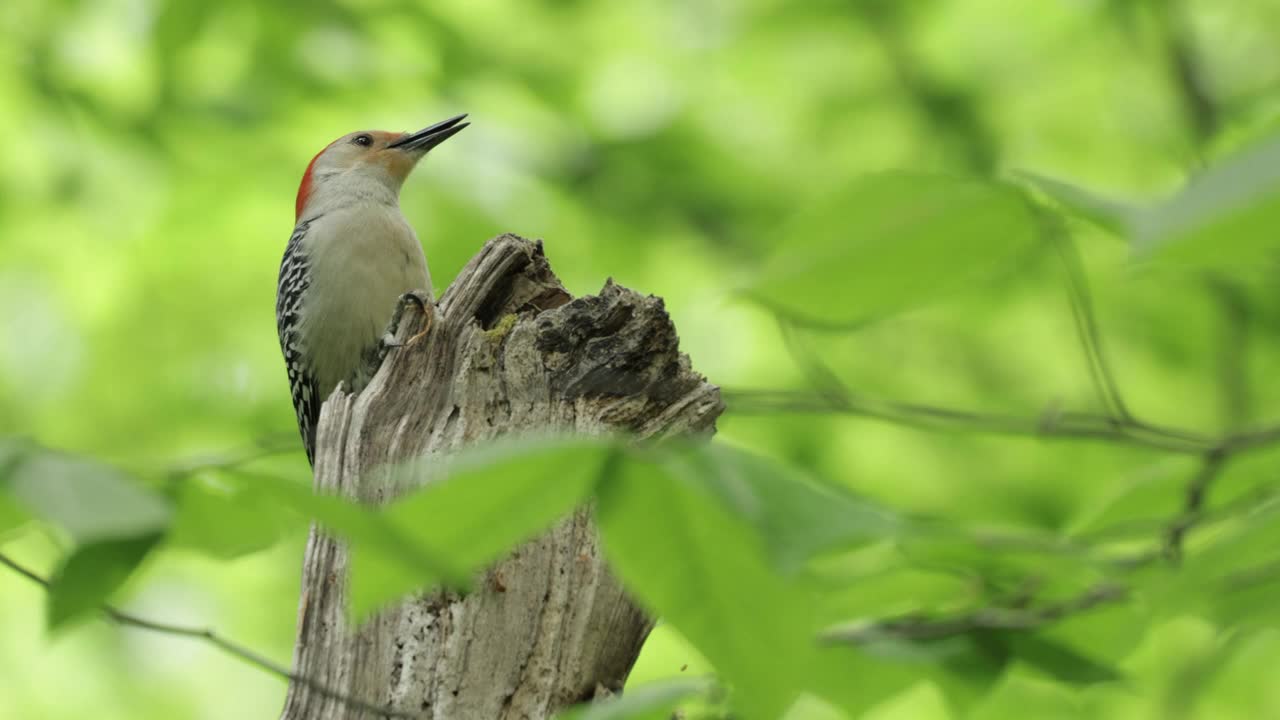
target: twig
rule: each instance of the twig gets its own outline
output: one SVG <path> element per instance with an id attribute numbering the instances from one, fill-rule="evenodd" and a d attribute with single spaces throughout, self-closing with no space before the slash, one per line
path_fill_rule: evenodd
<path id="1" fill-rule="evenodd" d="M 1054 438 L 1096 439 L 1148 447 L 1177 453 L 1202 454 L 1216 446 L 1214 439 L 1191 431 L 1131 421 L 1125 422 L 1103 415 L 1073 412 L 1051 412 L 1040 419 L 944 407 L 880 400 L 850 395 L 838 398 L 796 391 L 750 390 L 725 390 L 723 394 L 730 411 L 741 414 L 790 412 L 801 413 L 834 413 L 863 416 L 926 429 Z M 1254 444 L 1259 438 L 1243 436 L 1231 439 L 1233 443 Z M 1266 433 L 1270 442 L 1280 438 L 1280 427 Z"/>
<path id="2" fill-rule="evenodd" d="M 787 412 L 806 414 L 834 413 L 867 417 L 918 428 L 932 430 L 1040 437 L 1054 439 L 1092 439 L 1146 447 L 1182 454 L 1201 455 L 1217 450 L 1232 455 L 1280 444 L 1280 424 L 1269 425 L 1216 437 L 1190 430 L 1135 420 L 1124 422 L 1094 413 L 1049 411 L 1039 418 L 875 399 L 849 395 L 837 398 L 799 391 L 783 390 L 742 390 L 726 389 L 721 393 L 732 412 L 745 415 Z"/>
<path id="3" fill-rule="evenodd" d="M 318 694 L 341 703 L 354 710 L 385 718 L 423 718 L 421 715 L 383 708 L 347 695 L 310 678 L 296 674 L 244 646 L 228 640 L 208 629 L 187 627 L 153 621 L 124 612 L 110 605 L 103 604 L 100 611 L 113 623 L 173 636 L 196 639 L 207 643 L 230 655 L 283 679 L 304 685 Z M 0 563 L 48 591 L 51 583 L 46 579 L 0 552 Z"/>
<path id="4" fill-rule="evenodd" d="M 1246 451 L 1274 445 L 1280 442 L 1280 426 L 1269 426 L 1249 431 L 1233 433 L 1225 436 L 1218 445 L 1223 451 L 1232 454 L 1236 454 Z"/>
<path id="5" fill-rule="evenodd" d="M 1221 448 L 1216 448 L 1204 455 L 1200 469 L 1190 480 L 1186 489 L 1183 512 L 1167 528 L 1165 540 L 1165 555 L 1171 560 L 1176 561 L 1181 558 L 1183 542 L 1188 531 L 1201 521 L 1208 490 L 1214 479 L 1219 475 L 1230 455 Z"/>
<path id="6" fill-rule="evenodd" d="M 249 448 L 216 456 L 193 459 L 173 464 L 165 473 L 166 478 L 171 481 L 180 480 L 204 471 L 221 470 L 232 470 L 255 461 L 282 454 L 296 452 L 301 449 L 295 437 L 291 435 L 287 439 L 275 437 L 265 438 Z"/>

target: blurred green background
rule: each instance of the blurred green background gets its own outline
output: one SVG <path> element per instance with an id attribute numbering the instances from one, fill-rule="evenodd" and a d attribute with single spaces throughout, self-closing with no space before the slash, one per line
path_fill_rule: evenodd
<path id="1" fill-rule="evenodd" d="M 423 241 L 437 288 L 443 288 L 486 239 L 504 231 L 544 239 L 551 265 L 574 294 L 594 293 L 607 278 L 664 298 L 695 367 L 727 390 L 806 388 L 795 347 L 821 357 L 848 389 L 876 397 L 1038 416 L 1048 408 L 1097 409 L 1058 264 L 1043 256 L 966 294 L 847 333 L 785 333 L 771 315 L 731 294 L 785 241 L 791 217 L 865 172 L 898 167 L 1000 176 L 1028 169 L 1123 198 L 1162 197 L 1206 163 L 1280 127 L 1280 4 L 1270 0 L 1057 0 L 557 2 L 196 2 L 189 0 L 5 0 L 0 8 L 0 362 L 0 431 L 105 459 L 143 474 L 259 446 L 297 443 L 274 325 L 275 273 L 293 222 L 293 198 L 306 161 L 336 136 L 357 129 L 407 130 L 465 111 L 474 125 L 434 153 L 406 183 L 401 204 Z M 756 412 L 731 400 L 719 430 L 726 440 L 813 470 L 901 510 L 966 525 L 1072 534 L 1115 521 L 1175 514 L 1194 460 L 1106 444 L 931 433 L 850 417 Z M 1085 225 L 1074 227 L 1120 386 L 1143 417 L 1211 432 L 1280 416 L 1280 286 L 1270 264 L 1233 269 L 1216 283 L 1177 267 L 1135 268 L 1123 243 Z M 282 682 L 198 645 L 91 623 L 48 638 L 41 592 L 18 577 L 0 572 L 0 718 L 274 718 L 284 695 Z M 975 718 L 1280 718 L 1280 687 L 1265 668 L 1280 666 L 1280 632 L 1228 635 L 1192 611 L 1143 625 L 1114 609 L 1091 626 L 1130 682 L 1075 690 L 1014 670 L 971 709 Z M 304 534 L 295 531 L 272 550 L 225 563 L 174 550 L 151 559 L 125 595 L 126 607 L 146 616 L 214 627 L 286 664 L 290 658 Z M 632 681 L 705 671 L 707 665 L 668 628 L 658 629 Z M 876 720 L 949 717 L 940 691 L 925 679 L 867 714 Z M 1237 497 L 1276 472 L 1274 452 L 1229 467 L 1221 497 Z M 57 537 L 25 534 L 5 549 L 44 570 L 58 558 Z M 279 471 L 305 477 L 301 451 L 274 460 Z"/>

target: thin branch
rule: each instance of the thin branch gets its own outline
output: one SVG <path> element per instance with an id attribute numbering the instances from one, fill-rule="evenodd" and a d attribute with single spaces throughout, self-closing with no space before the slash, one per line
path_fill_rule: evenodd
<path id="1" fill-rule="evenodd" d="M 991 630 L 1027 631 L 1037 629 L 1098 607 L 1119 602 L 1127 598 L 1129 593 L 1128 588 L 1112 583 L 1101 583 L 1090 588 L 1073 598 L 1035 608 L 986 608 L 959 615 L 931 618 L 911 617 L 859 623 L 831 628 L 820 635 L 820 640 L 826 643 L 872 643 L 882 639 L 936 640 L 986 629 Z"/>
<path id="2" fill-rule="evenodd" d="M 1205 454 L 1200 468 L 1188 483 L 1185 495 L 1183 512 L 1168 527 L 1165 538 L 1165 556 L 1175 561 L 1181 558 L 1183 544 L 1187 532 L 1202 520 L 1207 493 L 1214 480 L 1218 477 L 1230 456 L 1224 449 L 1217 448 Z"/>
<path id="3" fill-rule="evenodd" d="M 726 390 L 721 392 L 731 412 L 744 415 L 780 413 L 817 414 L 840 414 L 867 417 L 926 430 L 1037 437 L 1051 439 L 1089 439 L 1151 448 L 1181 454 L 1202 455 L 1217 450 L 1232 455 L 1280 444 L 1280 423 L 1216 437 L 1190 430 L 1136 420 L 1126 423 L 1097 413 L 1061 412 L 1051 408 L 1039 418 L 874 399 L 850 395 L 839 398 L 792 390 Z"/>
<path id="4" fill-rule="evenodd" d="M 1038 418 L 873 399 L 851 395 L 838 398 L 796 391 L 748 390 L 724 390 L 723 395 L 729 408 L 738 414 L 797 413 L 833 413 L 862 416 L 924 429 L 1052 438 L 1094 439 L 1141 446 L 1177 453 L 1202 454 L 1216 446 L 1214 439 L 1191 431 L 1142 423 L 1127 423 L 1101 414 L 1051 411 Z M 1280 440 L 1280 427 L 1274 431 Z"/>
<path id="5" fill-rule="evenodd" d="M 293 434 L 287 437 L 275 436 L 264 438 L 248 448 L 219 455 L 192 459 L 173 464 L 164 474 L 169 481 L 177 481 L 205 471 L 232 470 L 259 460 L 279 455 L 297 452 L 302 448 Z"/>
<path id="6" fill-rule="evenodd" d="M 1236 454 L 1246 451 L 1274 445 L 1280 442 L 1280 425 L 1259 428 L 1254 430 L 1234 433 L 1226 436 L 1219 444 L 1223 451 L 1232 454 Z"/>
<path id="7" fill-rule="evenodd" d="M 188 627 L 153 621 L 124 612 L 110 605 L 103 604 L 100 611 L 113 623 L 167 635 L 195 639 L 209 644 L 226 653 L 260 669 L 286 680 L 304 685 L 321 696 L 337 701 L 354 710 L 385 718 L 424 718 L 420 715 L 388 709 L 349 696 L 308 677 L 299 675 L 244 646 L 226 639 L 209 629 Z M 51 583 L 46 579 L 0 552 L 0 563 L 48 591 Z"/>

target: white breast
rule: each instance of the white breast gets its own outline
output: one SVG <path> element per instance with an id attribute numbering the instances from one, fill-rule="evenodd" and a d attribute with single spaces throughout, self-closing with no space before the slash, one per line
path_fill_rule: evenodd
<path id="1" fill-rule="evenodd" d="M 365 371 L 401 294 L 413 290 L 433 291 L 422 246 L 398 208 L 380 203 L 335 209 L 314 220 L 305 238 L 311 278 L 300 321 L 300 336 L 313 363 L 321 398 L 326 398 L 340 382 L 346 382 L 348 390 L 359 391 L 369 379 Z"/>

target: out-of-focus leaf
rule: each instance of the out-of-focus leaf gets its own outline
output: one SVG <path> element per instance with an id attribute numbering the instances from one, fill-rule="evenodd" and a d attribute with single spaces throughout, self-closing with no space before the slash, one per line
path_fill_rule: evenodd
<path id="1" fill-rule="evenodd" d="M 1012 661 L 1018 660 L 1057 681 L 1075 685 L 1087 685 L 1120 680 L 1124 677 L 1114 669 L 1056 640 L 1031 633 L 976 629 L 940 638 L 913 638 L 888 632 L 880 636 L 869 636 L 862 647 L 888 663 L 903 663 L 917 665 L 920 672 L 934 680 L 947 697 L 951 706 L 961 711 L 985 696 L 1006 673 Z"/>
<path id="2" fill-rule="evenodd" d="M 562 720 L 669 720 L 676 706 L 683 701 L 706 694 L 714 684 L 707 678 L 680 678 L 647 684 L 634 688 L 628 687 L 622 696 L 608 701 L 576 707 L 558 716 Z"/>
<path id="3" fill-rule="evenodd" d="M 953 710 L 961 714 L 988 694 L 1009 668 L 1010 651 L 1003 643 L 993 641 L 988 633 L 965 633 L 947 637 L 932 639 L 919 639 L 886 635 L 859 646 L 883 664 L 913 669 L 919 677 L 927 677 L 935 683 Z"/>
<path id="4" fill-rule="evenodd" d="M 29 514 L 15 502 L 4 487 L 0 484 L 0 541 L 5 540 L 9 533 L 23 526 L 31 519 Z"/>
<path id="5" fill-rule="evenodd" d="M 902 529 L 902 521 L 897 515 L 871 502 L 835 487 L 822 485 L 794 470 L 766 458 L 723 445 L 696 446 L 673 458 L 670 467 L 691 483 L 700 482 L 717 494 L 725 505 L 756 527 L 765 539 L 767 550 L 782 571 L 794 571 L 815 555 L 827 550 L 850 548 L 870 541 L 894 538 Z"/>
<path id="6" fill-rule="evenodd" d="M 755 280 L 743 290 L 746 295 L 795 322 L 820 327 L 848 327 L 926 303 L 990 277 L 1034 246 L 1040 231 L 1039 222 L 1022 192 L 1013 186 L 979 180 L 910 172 L 889 172 L 864 176 L 796 218 L 778 240 L 778 250 L 760 269 Z"/>
<path id="7" fill-rule="evenodd" d="M 1070 614 L 1038 631 L 1038 636 L 1087 654 L 1088 658 L 1104 666 L 1118 667 L 1141 643 L 1150 625 L 1151 615 L 1145 603 L 1125 600 L 1100 606 L 1085 612 Z"/>
<path id="8" fill-rule="evenodd" d="M 16 469 L 24 456 L 33 450 L 35 446 L 25 438 L 13 436 L 0 436 L 0 483 L 4 482 Z"/>
<path id="9" fill-rule="evenodd" d="M 1280 558 L 1240 568 L 1224 577 L 1211 598 L 1212 607 L 1210 616 L 1225 627 L 1261 627 L 1274 628 L 1280 620 L 1280 609 L 1277 609 L 1275 600 L 1280 590 Z"/>
<path id="10" fill-rule="evenodd" d="M 1206 262 L 1215 264 L 1225 261 L 1250 262 L 1259 250 L 1270 250 L 1278 247 L 1277 230 L 1280 225 L 1280 136 L 1275 136 L 1227 159 L 1190 179 L 1183 189 L 1162 203 L 1140 214 L 1136 222 L 1135 249 L 1141 253 L 1159 253 L 1163 256 L 1189 262 Z"/>
<path id="11" fill-rule="evenodd" d="M 23 456 L 28 448 L 28 442 L 18 438 L 0 438 L 0 542 L 13 531 L 26 524 L 32 517 L 15 499 L 10 492 L 8 481 L 13 472 L 19 465 Z"/>
<path id="12" fill-rule="evenodd" d="M 69 555 L 49 581 L 47 622 L 51 630 L 58 630 L 74 620 L 80 619 L 101 607 L 108 597 L 124 583 L 160 539 L 161 535 L 153 533 L 144 536 L 127 539 L 109 540 L 83 545 Z"/>
<path id="13" fill-rule="evenodd" d="M 1074 214 L 1122 237 L 1128 237 L 1132 223 L 1139 210 L 1136 206 L 1101 196 L 1076 185 L 1032 172 L 1022 171 L 1016 175 Z"/>
<path id="14" fill-rule="evenodd" d="M 80 544 L 134 537 L 163 530 L 167 526 L 172 511 L 166 500 L 136 483 L 122 472 L 90 459 L 46 450 L 32 450 L 20 461 L 10 477 L 10 490 L 14 498 L 31 513 L 65 529 Z"/>
<path id="15" fill-rule="evenodd" d="M 1203 539 L 1192 536 L 1186 544 L 1183 561 L 1179 567 L 1158 570 L 1142 576 L 1142 587 L 1149 603 L 1162 615 L 1168 617 L 1193 613 L 1212 618 L 1226 627 L 1272 626 L 1280 619 L 1280 609 L 1274 601 L 1276 592 L 1280 587 L 1280 502 L 1273 499 L 1261 504 L 1249 514 L 1200 531 Z"/>
<path id="16" fill-rule="evenodd" d="M 1043 636 L 1026 633 L 1004 633 L 1004 639 L 1016 658 L 1057 681 L 1073 685 L 1088 685 L 1122 680 L 1123 676 L 1115 669 L 1082 654 L 1070 646 Z"/>
<path id="17" fill-rule="evenodd" d="M 1280 136 L 1272 136 L 1192 177 L 1180 191 L 1158 203 L 1141 206 L 1132 205 L 1106 198 L 1074 185 L 1029 172 L 1018 173 L 1026 181 L 1075 214 L 1130 239 L 1136 252 L 1143 257 L 1159 257 L 1190 264 L 1225 265 L 1254 265 L 1260 251 L 1269 251 L 1280 247 L 1275 230 L 1280 224 Z"/>
<path id="18" fill-rule="evenodd" d="M 852 716 L 827 702 L 809 693 L 804 693 L 791 706 L 781 720 L 850 720 Z"/>
<path id="19" fill-rule="evenodd" d="M 605 480 L 599 492 L 598 515 L 610 564 L 637 597 L 694 643 L 733 688 L 734 707 L 747 718 L 777 718 L 800 693 L 815 656 L 809 597 L 799 582 L 786 582 L 771 570 L 764 547 L 749 525 L 725 510 L 711 494 L 685 481 L 667 466 L 634 461 L 625 463 L 616 475 Z"/>
<path id="20" fill-rule="evenodd" d="M 1099 494 L 1097 500 L 1076 518 L 1070 529 L 1072 535 L 1098 536 L 1103 539 L 1134 538 L 1146 539 L 1157 535 L 1168 522 L 1168 518 L 1176 516 L 1180 512 L 1183 501 L 1182 492 L 1186 477 L 1196 470 L 1188 458 L 1173 458 L 1154 463 L 1126 477 L 1118 478 Z"/>
<path id="21" fill-rule="evenodd" d="M 343 538 L 354 549 L 359 547 L 372 556 L 396 559 L 388 562 L 398 578 L 402 573 L 411 576 L 424 585 L 446 582 L 464 586 L 469 577 L 451 557 L 437 548 L 429 548 L 409 540 L 375 508 L 336 496 L 316 494 L 308 486 L 267 475 L 259 475 L 238 471 L 245 479 L 258 483 L 263 492 L 286 506 L 319 523 L 329 531 Z"/>
<path id="22" fill-rule="evenodd" d="M 1123 713 L 1119 715 L 1097 714 L 1084 710 L 1089 696 L 1111 692 L 1111 688 L 1087 694 L 1077 687 L 1053 682 L 1046 682 L 1042 674 L 1026 665 L 1015 664 L 977 706 L 963 716 L 967 720 L 1016 720 L 1027 718 L 1038 720 L 1082 720 L 1087 717 L 1106 718 L 1110 720 L 1128 719 L 1130 713 Z M 1114 695 L 1124 696 L 1123 689 L 1119 689 Z"/>
<path id="23" fill-rule="evenodd" d="M 875 552 L 886 557 L 872 559 L 842 556 L 822 565 L 822 576 L 832 588 L 821 594 L 821 614 L 824 624 L 836 624 L 852 618 L 904 615 L 954 608 L 957 598 L 968 597 L 972 592 L 972 581 L 957 573 L 909 566 L 906 559 L 891 549 L 883 550 L 877 548 Z"/>
<path id="24" fill-rule="evenodd" d="M 178 495 L 176 513 L 166 540 L 169 545 L 201 551 L 215 557 L 230 559 L 270 547 L 278 540 L 285 529 L 296 522 L 299 517 L 290 507 L 272 500 L 249 483 L 241 485 L 214 486 L 199 479 L 191 479 L 183 484 Z"/>
<path id="25" fill-rule="evenodd" d="M 600 475 L 602 464 L 611 451 L 611 443 L 577 438 L 492 444 L 477 448 L 446 461 L 447 476 L 392 504 L 380 517 L 405 541 L 417 547 L 446 550 L 451 564 L 463 573 L 473 573 L 565 515 L 586 499 Z M 434 581 L 405 571 L 398 555 L 378 550 L 370 553 L 357 541 L 352 564 L 352 607 L 358 618 L 398 596 L 422 588 Z M 390 470 L 390 482 L 397 485 L 416 484 L 438 459 L 434 458 Z"/>

